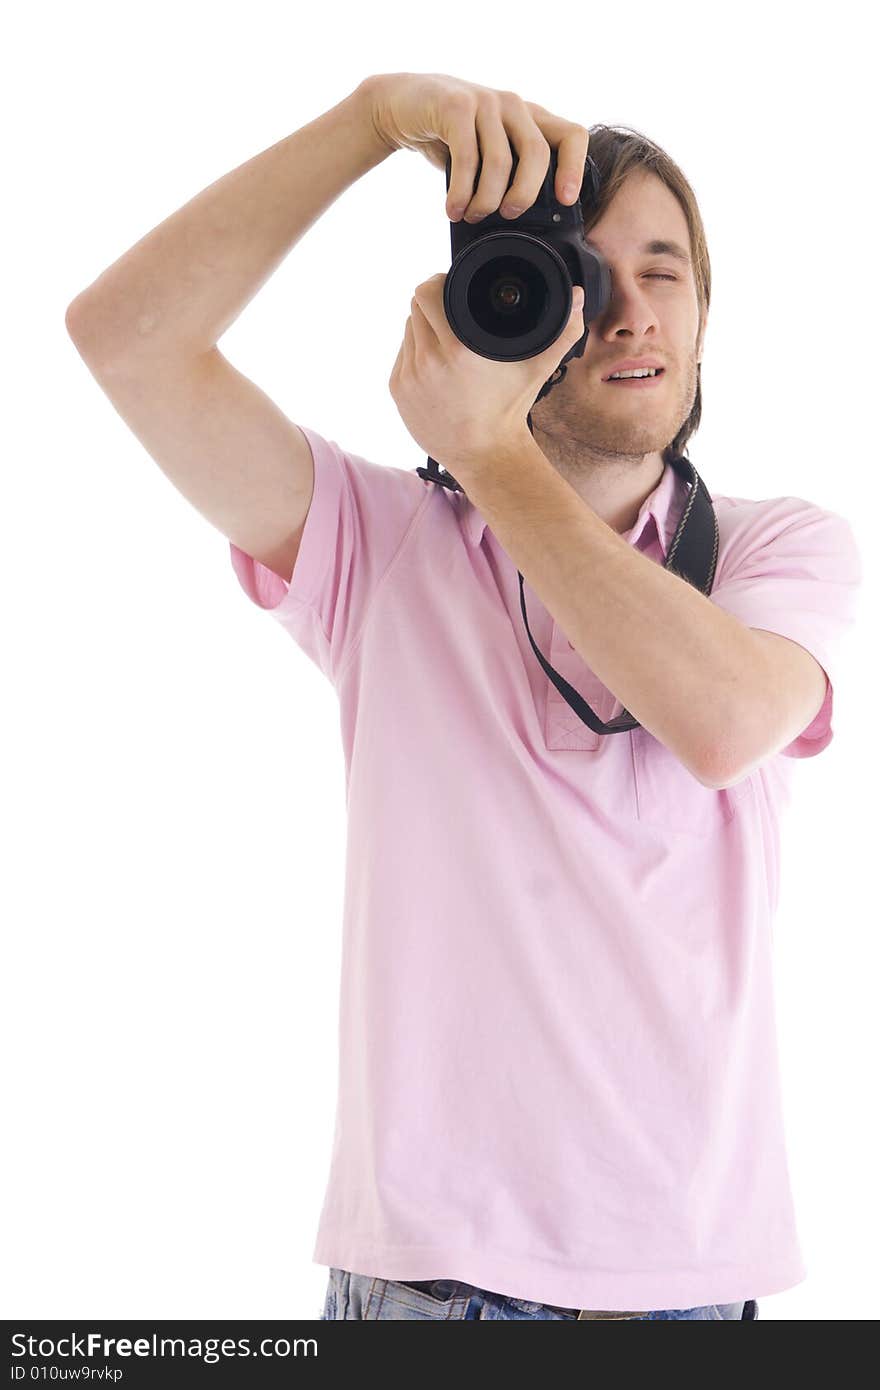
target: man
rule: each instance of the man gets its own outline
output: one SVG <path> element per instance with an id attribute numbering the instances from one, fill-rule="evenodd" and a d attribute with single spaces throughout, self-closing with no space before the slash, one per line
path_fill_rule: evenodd
<path id="1" fill-rule="evenodd" d="M 708 257 L 696 204 L 680 171 L 643 138 L 598 127 L 590 139 L 607 198 L 584 230 L 612 266 L 613 297 L 562 381 L 532 410 L 534 437 L 515 431 L 457 458 L 433 452 L 465 488 L 454 494 L 267 413 L 254 388 L 205 345 L 282 243 L 254 214 L 249 238 L 223 243 L 228 279 L 214 271 L 215 299 L 167 295 L 189 352 L 93 349 L 88 364 L 175 481 L 229 537 L 232 564 L 249 598 L 269 611 L 328 678 L 339 696 L 349 823 L 342 966 L 339 1097 L 333 1159 L 313 1257 L 332 1271 L 324 1313 L 333 1317 L 756 1317 L 758 1299 L 804 1279 L 785 1161 L 772 997 L 770 925 L 778 894 L 778 822 L 792 759 L 817 753 L 831 741 L 832 681 L 861 568 L 846 520 L 797 497 L 755 501 L 712 494 L 721 535 L 715 584 L 708 598 L 662 567 L 688 491 L 667 460 L 699 422 L 699 367 L 709 295 Z M 285 203 L 301 231 L 346 185 L 384 157 L 362 90 L 266 155 L 248 186 L 235 170 L 236 207 L 248 209 L 270 172 L 301 180 Z M 396 404 L 415 438 L 445 427 L 483 366 L 459 354 L 441 318 L 436 283 L 420 286 L 393 381 Z M 215 490 L 173 450 L 171 423 L 210 416 L 211 476 L 240 467 L 242 421 L 259 407 L 265 427 L 247 490 Z M 604 721 L 627 707 L 641 727 L 602 737 L 583 724 L 546 678 L 522 624 L 517 570 L 522 571 L 535 643 Z M 665 369 L 650 387 L 606 382 L 620 364 L 648 357 Z M 79 318 L 80 351 L 99 340 L 101 296 Z M 216 224 L 224 181 L 201 195 L 204 224 Z M 282 496 L 288 524 L 267 526 Z M 458 388 L 437 406 L 450 367 Z"/>

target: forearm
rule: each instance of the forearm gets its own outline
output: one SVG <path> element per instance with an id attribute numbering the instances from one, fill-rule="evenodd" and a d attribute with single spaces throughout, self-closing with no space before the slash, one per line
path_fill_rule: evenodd
<path id="1" fill-rule="evenodd" d="M 173 351 L 197 355 L 212 348 L 307 230 L 351 184 L 394 152 L 379 138 L 372 121 L 371 78 L 367 78 L 346 98 L 318 118 L 220 178 L 152 230 L 99 276 L 69 307 L 66 322 L 82 356 L 92 362 L 140 359 Z"/>
<path id="2" fill-rule="evenodd" d="M 488 465 L 458 479 L 513 563 L 544 604 L 589 668 L 623 705 L 700 780 L 711 784 L 737 765 L 742 746 L 751 746 L 743 723 L 753 717 L 766 684 L 766 656 L 748 628 L 683 579 L 644 555 L 604 522 L 553 467 L 530 436 L 501 450 Z"/>

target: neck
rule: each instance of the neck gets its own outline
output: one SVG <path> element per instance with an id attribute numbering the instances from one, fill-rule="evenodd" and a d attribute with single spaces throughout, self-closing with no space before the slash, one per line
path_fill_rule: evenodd
<path id="1" fill-rule="evenodd" d="M 629 531 L 635 523 L 643 502 L 655 489 L 663 476 L 665 468 L 661 451 L 630 455 L 608 452 L 545 433 L 535 424 L 533 419 L 534 440 L 548 460 L 578 494 L 606 524 L 620 534 Z"/>

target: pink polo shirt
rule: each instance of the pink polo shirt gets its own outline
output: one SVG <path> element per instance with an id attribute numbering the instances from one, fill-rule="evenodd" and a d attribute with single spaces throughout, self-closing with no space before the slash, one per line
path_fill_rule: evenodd
<path id="1" fill-rule="evenodd" d="M 779 892 L 779 821 L 795 760 L 828 746 L 840 637 L 852 620 L 861 567 L 852 529 L 842 517 L 795 496 L 756 501 L 712 494 L 721 535 L 713 600 L 744 623 L 791 637 L 817 657 L 830 681 L 821 713 L 789 746 L 732 788 L 708 790 L 644 728 L 601 737 L 584 725 L 557 692 L 535 657 L 521 616 L 517 570 L 471 502 L 408 471 L 368 461 L 305 427 L 316 465 L 314 494 L 291 584 L 231 544 L 231 563 L 249 599 L 268 610 L 330 681 L 338 695 L 346 774 L 347 836 L 339 1029 L 339 1087 L 331 1167 L 313 1255 L 316 1263 L 389 1279 L 454 1279 L 523 1299 L 581 1308 L 647 1310 L 754 1299 L 790 1288 L 806 1276 L 793 1210 L 781 1109 L 772 981 L 771 924 Z M 623 708 L 584 663 L 526 581 L 527 612 L 538 648 L 606 721 Z M 669 465 L 624 539 L 661 564 L 675 529 L 687 488 Z"/>

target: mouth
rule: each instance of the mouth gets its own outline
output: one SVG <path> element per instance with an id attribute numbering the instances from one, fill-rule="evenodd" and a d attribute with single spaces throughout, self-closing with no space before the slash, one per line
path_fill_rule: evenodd
<path id="1" fill-rule="evenodd" d="M 625 389 L 649 389 L 656 386 L 665 376 L 665 368 L 659 368 L 654 376 L 631 378 L 622 378 L 604 381 L 603 383 L 613 387 Z"/>

